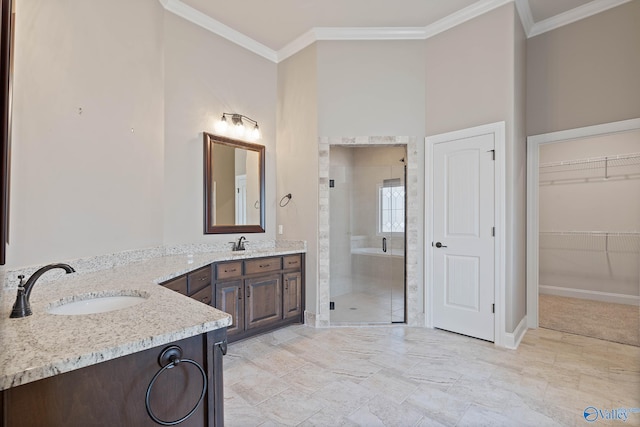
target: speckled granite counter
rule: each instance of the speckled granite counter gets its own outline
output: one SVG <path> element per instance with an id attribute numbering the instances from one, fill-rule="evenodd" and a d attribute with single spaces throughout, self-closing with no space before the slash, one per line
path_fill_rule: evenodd
<path id="1" fill-rule="evenodd" d="M 32 316 L 10 320 L 9 316 L 15 297 L 15 289 L 1 290 L 0 337 L 0 390 L 6 389 L 178 340 L 228 326 L 232 318 L 226 313 L 158 285 L 159 283 L 217 261 L 305 252 L 299 248 L 292 247 L 284 250 L 278 248 L 241 252 L 230 251 L 163 256 L 103 270 L 86 273 L 76 267 L 77 273 L 64 276 L 56 281 L 36 283 L 31 295 Z M 148 295 L 147 300 L 135 306 L 105 313 L 73 316 L 49 314 L 47 308 L 60 304 L 60 300 L 84 299 L 93 296 L 115 295 L 120 293 Z"/>

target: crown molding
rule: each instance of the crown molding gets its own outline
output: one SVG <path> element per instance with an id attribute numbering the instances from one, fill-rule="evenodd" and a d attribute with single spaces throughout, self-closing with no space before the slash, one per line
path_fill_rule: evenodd
<path id="1" fill-rule="evenodd" d="M 586 4 L 536 23 L 532 27 L 528 35 L 529 38 L 558 28 L 589 17 L 626 3 L 632 0 L 594 0 Z"/>
<path id="2" fill-rule="evenodd" d="M 528 0 L 515 0 L 515 5 L 526 35 L 528 38 L 534 24 L 529 2 Z"/>
<path id="3" fill-rule="evenodd" d="M 425 35 L 425 39 L 429 38 L 448 30 L 484 14 L 513 1 L 514 0 L 480 0 L 465 8 L 451 14 L 431 24 L 424 27 Z"/>
<path id="4" fill-rule="evenodd" d="M 420 40 L 425 39 L 425 27 L 315 27 L 288 44 L 277 52 L 278 62 L 284 60 L 317 41 L 337 41 L 360 40 Z"/>
<path id="5" fill-rule="evenodd" d="M 311 29 L 291 42 L 286 45 L 277 52 L 277 62 L 281 62 L 289 57 L 294 55 L 308 46 L 316 42 L 317 38 L 315 28 Z"/>
<path id="6" fill-rule="evenodd" d="M 425 28 L 423 27 L 328 27 L 316 27 L 314 30 L 316 36 L 316 40 L 414 40 L 425 39 Z"/>
<path id="7" fill-rule="evenodd" d="M 296 39 L 277 52 L 278 61 L 284 60 L 317 41 L 375 40 L 423 40 L 429 38 L 513 1 L 514 0 L 481 0 L 469 6 L 445 17 L 425 27 L 316 27 Z"/>
<path id="8" fill-rule="evenodd" d="M 205 14 L 187 5 L 179 0 L 159 0 L 162 5 L 166 10 L 232 42 L 248 50 L 273 62 L 277 62 L 277 53 L 273 50 L 251 38 L 227 26 Z"/>
<path id="9" fill-rule="evenodd" d="M 159 0 L 162 6 L 167 10 L 250 51 L 275 63 L 282 61 L 317 41 L 374 40 L 425 40 L 509 3 L 514 2 L 527 38 L 533 37 L 605 11 L 633 0 L 594 0 L 584 5 L 534 24 L 528 0 L 480 0 L 425 27 L 317 27 L 313 28 L 277 51 L 272 49 L 195 9 L 185 4 L 180 0 Z"/>

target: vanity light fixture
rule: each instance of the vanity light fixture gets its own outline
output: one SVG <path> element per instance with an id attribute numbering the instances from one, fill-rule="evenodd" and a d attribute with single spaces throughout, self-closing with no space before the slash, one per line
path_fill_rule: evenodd
<path id="1" fill-rule="evenodd" d="M 261 135 L 258 124 L 255 120 L 243 115 L 235 113 L 223 113 L 223 114 L 220 120 L 216 125 L 216 131 L 220 134 L 225 135 L 230 134 L 235 137 L 240 138 L 244 138 L 252 141 L 260 139 Z M 245 127 L 243 119 L 253 124 L 252 128 Z M 229 129 L 229 125 L 227 117 L 231 117 L 231 129 Z"/>

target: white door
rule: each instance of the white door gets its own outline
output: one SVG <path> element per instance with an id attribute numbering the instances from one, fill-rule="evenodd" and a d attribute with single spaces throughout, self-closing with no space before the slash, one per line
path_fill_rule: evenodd
<path id="1" fill-rule="evenodd" d="M 433 322 L 435 327 L 494 342 L 494 296 L 495 292 L 494 249 L 494 176 L 494 134 L 486 134 L 434 144 L 433 152 L 433 297 Z"/>

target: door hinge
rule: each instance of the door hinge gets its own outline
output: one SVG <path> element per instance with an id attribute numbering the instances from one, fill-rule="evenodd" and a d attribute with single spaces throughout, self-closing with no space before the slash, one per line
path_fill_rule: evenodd
<path id="1" fill-rule="evenodd" d="M 492 237 L 495 237 L 495 227 L 492 227 Z"/>
<path id="2" fill-rule="evenodd" d="M 486 152 L 491 152 L 492 154 L 492 160 L 496 161 L 495 160 L 495 153 L 496 155 L 495 149 L 493 149 Z"/>
<path id="3" fill-rule="evenodd" d="M 495 313 L 495 304 L 492 304 L 492 313 Z"/>

